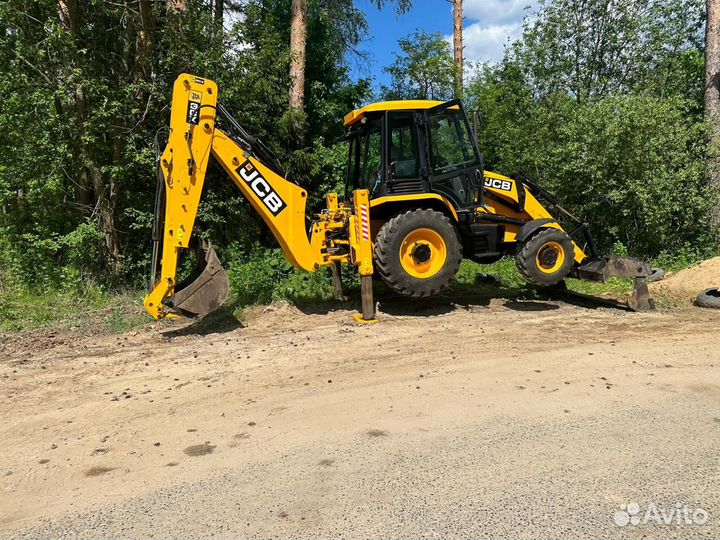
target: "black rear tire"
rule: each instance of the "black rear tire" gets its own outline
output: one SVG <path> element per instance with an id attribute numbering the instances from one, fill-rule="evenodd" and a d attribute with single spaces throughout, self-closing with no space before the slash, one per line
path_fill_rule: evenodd
<path id="1" fill-rule="evenodd" d="M 462 258 L 462 250 L 457 231 L 446 215 L 436 211 L 427 209 L 416 209 L 407 211 L 392 218 L 383 225 L 376 238 L 374 251 L 376 272 L 391 289 L 403 295 L 411 297 L 425 297 L 438 294 L 448 286 L 458 272 Z M 426 276 L 412 275 L 403 263 L 407 265 L 407 249 L 414 249 L 412 256 L 421 268 L 423 261 L 437 270 L 429 270 Z M 408 241 L 416 235 L 422 237 L 423 231 L 444 246 L 444 259 L 433 243 L 416 242 L 408 248 Z"/>
<path id="2" fill-rule="evenodd" d="M 720 289 L 716 288 L 708 289 L 699 295 L 696 300 L 696 304 L 700 307 L 716 309 L 720 309 Z"/>
<path id="3" fill-rule="evenodd" d="M 563 231 L 556 229 L 542 229 L 525 242 L 519 245 L 516 255 L 516 266 L 525 279 L 532 283 L 544 287 L 549 287 L 557 284 L 566 278 L 572 269 L 574 261 L 574 248 L 572 239 Z"/>

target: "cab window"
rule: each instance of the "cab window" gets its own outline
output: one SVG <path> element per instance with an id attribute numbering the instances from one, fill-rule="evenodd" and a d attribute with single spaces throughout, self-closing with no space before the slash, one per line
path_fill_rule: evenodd
<path id="1" fill-rule="evenodd" d="M 350 198 L 353 191 L 357 189 L 367 189 L 374 193 L 380 186 L 382 182 L 382 152 L 381 125 L 379 119 L 354 133 L 349 140 L 349 156 L 346 174 L 346 199 Z"/>
<path id="2" fill-rule="evenodd" d="M 367 189 L 373 192 L 377 190 L 381 184 L 382 174 L 382 161 L 381 128 L 379 119 L 353 133 L 349 140 L 349 156 L 346 174 L 346 198 L 351 197 L 351 192 L 357 189 Z"/>
<path id="3" fill-rule="evenodd" d="M 471 166 L 479 161 L 471 141 L 469 127 L 460 111 L 449 109 L 444 109 L 430 114 L 429 130 L 430 156 L 432 166 L 435 174 L 443 174 Z"/>
<path id="4" fill-rule="evenodd" d="M 361 141 L 361 150 L 360 175 L 358 185 L 359 189 L 368 189 L 372 193 L 376 191 L 381 184 L 382 164 L 382 154 L 380 122 L 370 127 Z"/>
<path id="5" fill-rule="evenodd" d="M 350 137 L 348 147 L 349 152 L 348 161 L 345 179 L 345 198 L 348 199 L 351 192 L 357 188 L 357 179 L 359 175 L 359 168 L 360 146 L 358 137 Z"/>
<path id="6" fill-rule="evenodd" d="M 389 155 L 390 168 L 394 179 L 410 179 L 419 177 L 419 166 L 417 131 L 413 113 L 401 113 L 391 115 L 390 128 L 390 143 L 388 157 Z"/>

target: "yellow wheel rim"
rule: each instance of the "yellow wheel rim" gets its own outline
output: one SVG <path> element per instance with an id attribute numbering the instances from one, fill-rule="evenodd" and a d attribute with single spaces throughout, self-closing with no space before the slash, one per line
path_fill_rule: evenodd
<path id="1" fill-rule="evenodd" d="M 413 277 L 423 279 L 431 278 L 441 271 L 447 261 L 447 246 L 442 236 L 434 230 L 427 228 L 421 228 L 413 231 L 404 238 L 400 248 L 400 261 L 404 270 Z"/>
<path id="2" fill-rule="evenodd" d="M 536 257 L 536 265 L 544 274 L 553 274 L 562 268 L 565 262 L 566 255 L 563 246 L 557 242 L 552 241 L 543 245 L 538 251 Z"/>

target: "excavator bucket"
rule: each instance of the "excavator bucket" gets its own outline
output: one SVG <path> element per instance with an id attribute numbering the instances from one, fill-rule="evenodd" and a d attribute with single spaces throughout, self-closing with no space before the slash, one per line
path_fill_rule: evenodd
<path id="1" fill-rule="evenodd" d="M 208 243 L 203 242 L 199 246 L 197 252 L 197 260 L 195 268 L 188 278 L 176 286 L 174 296 L 167 302 L 170 306 L 184 315 L 190 317 L 207 314 L 219 308 L 226 300 L 229 294 L 229 282 L 227 274 L 220 261 L 213 247 Z"/>
<path id="2" fill-rule="evenodd" d="M 577 269 L 578 278 L 601 282 L 605 282 L 608 278 L 615 277 L 634 278 L 635 286 L 631 297 L 628 302 L 628 307 L 635 311 L 650 311 L 655 309 L 654 303 L 650 296 L 646 279 L 652 274 L 652 269 L 648 263 L 631 258 L 615 256 L 611 257 L 596 257 L 585 263 Z"/>

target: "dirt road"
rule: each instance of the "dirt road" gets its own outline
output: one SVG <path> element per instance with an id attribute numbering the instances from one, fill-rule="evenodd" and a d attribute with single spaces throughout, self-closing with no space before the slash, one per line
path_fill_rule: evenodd
<path id="1" fill-rule="evenodd" d="M 351 321 L 352 310 L 304 313 L 283 305 L 256 311 L 242 327 L 176 323 L 119 336 L 106 337 L 42 333 L 6 338 L 2 345 L 0 423 L 0 537 L 59 538 L 211 537 L 216 538 L 395 538 L 720 537 L 720 338 L 720 312 L 699 310 L 645 314 L 577 307 L 558 302 L 515 302 L 466 299 L 462 306 L 444 302 L 385 304 L 382 324 L 360 327 Z M 652 506 L 673 521 L 668 525 L 646 517 Z M 634 526 L 623 504 L 639 504 Z"/>

